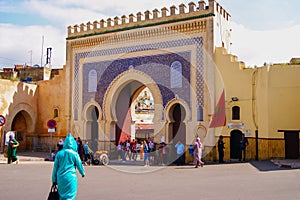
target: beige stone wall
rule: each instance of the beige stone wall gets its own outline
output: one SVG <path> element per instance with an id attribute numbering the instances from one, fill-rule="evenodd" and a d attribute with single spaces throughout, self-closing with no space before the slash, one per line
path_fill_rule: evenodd
<path id="1" fill-rule="evenodd" d="M 38 96 L 39 101 L 38 106 L 38 112 L 39 120 L 36 127 L 39 137 L 46 137 L 44 142 L 47 143 L 49 142 L 49 136 L 47 124 L 47 120 L 54 119 L 57 123 L 56 132 L 52 134 L 53 138 L 53 143 L 56 144 L 61 137 L 65 137 L 68 133 L 66 125 L 67 125 L 66 120 L 65 105 L 66 91 L 65 72 L 64 70 L 60 70 L 58 75 L 55 76 L 53 80 L 43 81 L 38 82 L 39 91 Z M 58 111 L 58 117 L 54 117 L 54 111 L 56 108 Z"/>
<path id="2" fill-rule="evenodd" d="M 263 103 L 258 103 L 258 111 L 259 109 L 258 117 L 263 116 L 260 119 L 266 118 L 267 120 L 259 120 L 260 123 L 259 126 L 264 128 L 262 132 L 263 137 L 272 138 L 283 138 L 283 133 L 278 133 L 278 130 L 299 130 L 300 126 L 299 120 L 300 116 L 300 109 L 298 109 L 300 106 L 300 80 L 299 78 L 300 70 L 299 66 L 293 65 L 287 65 L 283 66 L 277 65 L 261 68 L 258 71 L 259 76 L 258 83 L 258 90 L 257 97 Z"/>
<path id="3" fill-rule="evenodd" d="M 2 135 L 5 131 L 9 131 L 15 128 L 22 130 L 22 136 L 23 140 L 21 142 L 21 149 L 27 148 L 27 143 L 30 142 L 29 136 L 34 135 L 37 118 L 37 95 L 36 97 L 37 89 L 37 85 L 33 84 L 29 84 L 16 81 L 4 80 L 0 79 L 0 112 L 6 119 L 6 124 L 0 128 L 1 132 L 1 141 L 3 141 Z M 17 127 L 17 124 L 13 124 L 14 119 L 18 113 L 21 113 L 23 117 L 21 120 L 26 120 L 26 127 L 24 131 L 22 127 Z"/>
<path id="4" fill-rule="evenodd" d="M 46 124 L 49 119 L 54 119 L 57 121 L 57 132 L 53 134 L 53 149 L 60 136 L 65 136 L 67 132 L 66 130 L 65 105 L 65 82 L 64 71 L 60 70 L 60 75 L 55 76 L 54 80 L 44 81 L 40 81 L 36 84 L 29 84 L 21 82 L 0 79 L 0 114 L 6 117 L 7 121 L 4 127 L 0 127 L 1 133 L 15 129 L 22 132 L 22 139 L 20 149 L 28 149 L 49 150 L 49 134 Z M 54 109 L 59 109 L 59 117 L 54 118 Z M 14 120 L 19 120 L 16 125 L 13 122 Z M 17 118 L 18 114 L 21 114 L 21 118 Z"/>
<path id="5" fill-rule="evenodd" d="M 225 49 L 221 48 L 216 48 L 215 55 L 215 59 L 218 71 L 221 76 L 221 80 L 216 80 L 217 89 L 223 82 L 226 94 L 226 126 L 222 128 L 217 128 L 215 133 L 216 137 L 221 134 L 228 137 L 233 129 L 229 129 L 227 126 L 228 123 L 244 123 L 244 127 L 238 130 L 249 133 L 245 136 L 247 136 L 251 144 L 247 152 L 253 160 L 256 154 L 255 147 L 255 130 L 258 130 L 259 148 L 258 146 L 259 155 L 259 159 L 267 159 L 285 156 L 284 134 L 277 130 L 299 130 L 300 106 L 300 80 L 298 77 L 300 73 L 300 66 L 290 65 L 279 65 L 267 66 L 259 68 L 245 68 L 243 62 L 238 62 L 236 57 L 226 53 Z M 240 107 L 240 120 L 232 120 L 231 108 L 236 105 Z M 238 97 L 239 101 L 232 101 L 230 97 Z M 229 158 L 230 154 L 227 152 L 224 159 Z M 230 142 L 229 137 L 227 142 Z"/>

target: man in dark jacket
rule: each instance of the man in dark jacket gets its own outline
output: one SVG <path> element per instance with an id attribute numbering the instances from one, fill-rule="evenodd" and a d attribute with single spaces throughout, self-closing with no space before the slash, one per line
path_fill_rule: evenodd
<path id="1" fill-rule="evenodd" d="M 223 136 L 221 135 L 219 136 L 218 145 L 219 160 L 219 163 L 224 163 L 224 159 L 223 161 L 224 157 L 224 147 L 225 149 L 224 145 L 225 143 L 223 141 Z"/>

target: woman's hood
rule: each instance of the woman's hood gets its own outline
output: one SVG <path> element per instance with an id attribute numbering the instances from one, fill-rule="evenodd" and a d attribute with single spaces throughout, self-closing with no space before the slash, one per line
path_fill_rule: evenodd
<path id="1" fill-rule="evenodd" d="M 63 148 L 66 149 L 71 149 L 75 151 L 77 151 L 77 143 L 75 139 L 71 134 L 70 132 L 66 137 L 64 143 Z"/>

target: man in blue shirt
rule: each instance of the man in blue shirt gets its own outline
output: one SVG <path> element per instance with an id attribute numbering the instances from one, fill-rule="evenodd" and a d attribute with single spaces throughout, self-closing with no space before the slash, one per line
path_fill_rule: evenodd
<path id="1" fill-rule="evenodd" d="M 242 157 L 243 154 L 243 161 L 246 161 L 246 148 L 249 144 L 248 139 L 246 138 L 244 133 L 243 132 L 242 137 L 240 141 L 240 146 L 241 144 L 240 149 L 240 154 L 239 161 L 241 161 Z"/>
<path id="2" fill-rule="evenodd" d="M 177 165 L 184 165 L 184 156 L 185 148 L 184 144 L 180 143 L 182 142 L 180 141 L 179 140 L 175 146 L 178 160 L 177 158 Z"/>

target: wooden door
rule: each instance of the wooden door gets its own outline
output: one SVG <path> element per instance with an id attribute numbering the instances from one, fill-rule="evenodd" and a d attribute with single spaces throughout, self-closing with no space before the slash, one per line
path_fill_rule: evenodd
<path id="1" fill-rule="evenodd" d="M 286 131 L 284 132 L 285 146 L 285 158 L 288 159 L 298 159 L 299 157 L 299 132 L 295 131 Z"/>

